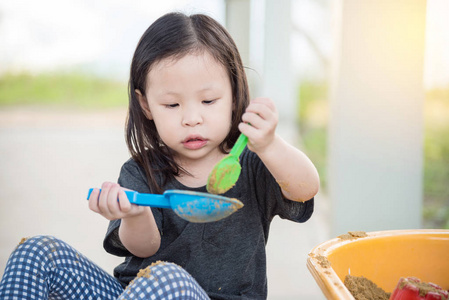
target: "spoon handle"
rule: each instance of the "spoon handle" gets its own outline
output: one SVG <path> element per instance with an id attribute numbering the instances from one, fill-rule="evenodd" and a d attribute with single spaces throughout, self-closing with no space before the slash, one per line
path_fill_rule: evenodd
<path id="1" fill-rule="evenodd" d="M 163 193 L 162 195 L 158 194 L 152 194 L 142 193 L 132 192 L 135 193 L 134 198 L 133 200 L 129 199 L 130 202 L 138 205 L 162 208 L 172 208 L 171 204 L 169 200 L 169 197 L 166 197 Z"/>
<path id="2" fill-rule="evenodd" d="M 147 206 L 163 208 L 171 208 L 171 206 L 170 202 L 167 197 L 163 195 L 155 194 L 151 194 L 139 193 L 135 191 L 130 191 L 126 190 L 125 193 L 130 203 L 143 206 Z M 94 188 L 90 188 L 92 189 L 89 189 L 87 199 L 89 199 L 91 194 Z M 100 192 L 101 194 L 101 190 L 100 188 Z"/>
<path id="3" fill-rule="evenodd" d="M 229 154 L 233 156 L 239 157 L 240 155 L 243 151 L 247 144 L 248 140 L 248 139 L 244 134 L 240 134 L 236 142 L 232 148 Z"/>

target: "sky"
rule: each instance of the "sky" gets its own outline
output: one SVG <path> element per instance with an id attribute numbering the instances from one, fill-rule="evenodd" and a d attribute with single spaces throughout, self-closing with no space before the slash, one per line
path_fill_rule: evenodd
<path id="1" fill-rule="evenodd" d="M 94 1 L 84 0 L 42 0 L 38 1 L 24 0 L 0 0 L 0 73 L 24 71 L 33 72 L 74 69 L 91 72 L 104 76 L 126 79 L 132 54 L 140 37 L 147 27 L 158 17 L 167 12 L 175 10 L 191 13 L 200 12 L 210 15 L 225 25 L 225 0 L 160 0 L 144 1 L 98 0 Z M 425 70 L 425 86 L 449 86 L 449 17 L 449 0 L 428 0 Z M 324 58 L 331 57 L 330 0 L 292 0 L 292 22 L 295 27 L 300 28 L 312 38 Z M 297 31 L 292 32 L 291 48 L 301 49 L 301 56 L 296 55 L 293 63 L 296 76 L 316 78 L 324 76 L 322 62 L 304 37 Z M 264 0 L 252 0 L 253 8 L 262 5 Z M 255 20 L 262 18 L 262 9 L 251 17 Z M 253 36 L 255 43 L 261 39 Z M 258 56 L 257 52 L 251 54 Z"/>

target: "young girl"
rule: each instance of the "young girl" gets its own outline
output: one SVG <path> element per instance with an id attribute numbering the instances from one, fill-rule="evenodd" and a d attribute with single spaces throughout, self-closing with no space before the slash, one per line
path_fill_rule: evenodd
<path id="1" fill-rule="evenodd" d="M 267 98 L 255 98 L 250 103 L 247 83 L 239 53 L 231 37 L 219 23 L 204 15 L 187 16 L 179 13 L 171 13 L 160 18 L 149 27 L 138 43 L 131 65 L 129 88 L 130 99 L 126 133 L 127 143 L 132 156 L 123 166 L 117 183 L 105 183 L 93 191 L 89 199 L 89 208 L 111 221 L 104 242 L 106 252 L 125 257 L 125 261 L 114 270 L 114 278 L 101 270 L 65 243 L 52 237 L 35 237 L 18 246 L 8 262 L 0 289 L 0 299 L 31 299 L 31 293 L 38 299 L 146 299 L 262 299 L 267 298 L 266 259 L 265 247 L 271 221 L 275 215 L 297 222 L 305 222 L 313 213 L 313 198 L 319 189 L 319 179 L 316 169 L 306 155 L 283 140 L 275 134 L 278 117 L 274 102 Z M 178 217 L 172 210 L 131 205 L 124 192 L 125 188 L 144 193 L 160 193 L 169 189 L 175 189 L 206 192 L 207 178 L 214 165 L 229 152 L 241 132 L 249 138 L 248 146 L 240 157 L 242 171 L 238 181 L 224 196 L 239 199 L 245 206 L 224 220 L 208 223 L 190 223 Z"/>

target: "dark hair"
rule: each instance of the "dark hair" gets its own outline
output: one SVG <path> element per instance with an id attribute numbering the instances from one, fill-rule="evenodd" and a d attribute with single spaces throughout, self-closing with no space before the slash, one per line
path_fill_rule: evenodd
<path id="1" fill-rule="evenodd" d="M 224 141 L 220 145 L 220 150 L 224 153 L 233 146 L 239 135 L 238 125 L 242 115 L 249 103 L 249 91 L 243 65 L 237 48 L 232 38 L 223 26 L 210 17 L 200 14 L 188 16 L 181 13 L 169 13 L 159 18 L 145 31 L 136 48 L 131 65 L 129 84 L 129 106 L 126 129 L 126 141 L 132 158 L 144 167 L 150 189 L 155 193 L 161 193 L 163 189 L 159 186 L 156 176 L 161 176 L 164 184 L 168 179 L 180 174 L 183 170 L 175 161 L 169 148 L 164 145 L 156 129 L 154 121 L 146 118 L 135 91 L 137 88 L 144 96 L 147 85 L 147 76 L 154 64 L 166 58 L 180 59 L 186 55 L 206 51 L 225 67 L 230 79 L 233 98 L 233 108 L 231 129 Z"/>

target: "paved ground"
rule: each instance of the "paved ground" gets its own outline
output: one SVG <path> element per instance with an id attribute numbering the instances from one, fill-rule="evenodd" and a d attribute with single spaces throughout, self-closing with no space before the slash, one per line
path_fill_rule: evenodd
<path id="1" fill-rule="evenodd" d="M 102 247 L 102 239 L 106 229 L 107 221 L 89 210 L 85 199 L 88 188 L 98 186 L 105 180 L 116 181 L 122 163 L 127 159 L 128 155 L 123 136 L 124 110 L 118 110 L 102 112 L 72 112 L 34 108 L 22 108 L 0 109 L 0 276 L 2 275 L 8 257 L 22 237 L 44 234 L 54 235 L 68 242 L 109 272 L 122 260 L 106 253 Z M 319 194 L 316 199 L 316 211 L 312 219 L 304 224 L 296 224 L 278 219 L 273 222 L 267 249 L 268 261 L 269 299 L 325 299 L 306 267 L 307 253 L 315 246 L 329 239 L 328 217 L 328 205 L 325 197 Z"/>

